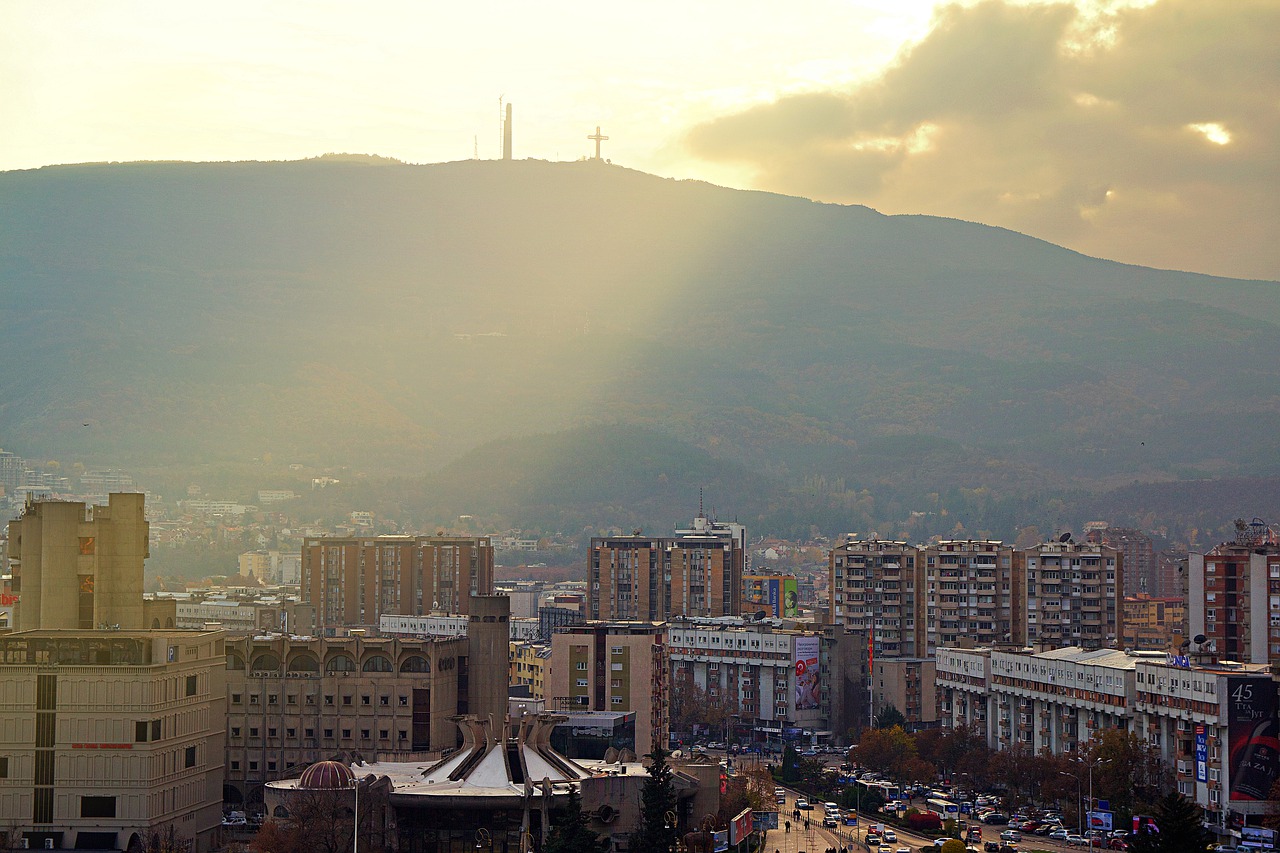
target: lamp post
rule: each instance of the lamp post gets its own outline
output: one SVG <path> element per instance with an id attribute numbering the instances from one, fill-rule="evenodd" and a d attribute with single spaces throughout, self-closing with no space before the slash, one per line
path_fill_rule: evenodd
<path id="1" fill-rule="evenodd" d="M 1094 807 L 1093 786 L 1093 768 L 1101 764 L 1109 763 L 1111 759 L 1097 759 L 1088 763 L 1089 798 L 1088 809 L 1090 817 L 1090 829 L 1092 829 L 1092 811 Z"/>
<path id="2" fill-rule="evenodd" d="M 1077 796 L 1076 805 L 1078 812 L 1078 834 L 1083 836 L 1083 814 L 1080 810 L 1082 799 L 1082 790 L 1080 777 L 1076 774 L 1064 771 L 1060 771 L 1060 775 L 1066 776 L 1074 779 L 1077 783 Z"/>

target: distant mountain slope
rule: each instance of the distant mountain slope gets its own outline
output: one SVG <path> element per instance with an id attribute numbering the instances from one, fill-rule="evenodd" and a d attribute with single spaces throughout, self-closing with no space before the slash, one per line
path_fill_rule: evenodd
<path id="1" fill-rule="evenodd" d="M 1091 486 L 1183 477 L 1280 473 L 1280 371 L 1275 370 L 1280 286 L 1145 269 L 1097 260 L 1001 229 L 929 217 L 886 217 L 869 210 L 667 180 L 596 163 L 469 162 L 420 167 L 384 162 L 310 161 L 295 163 L 85 165 L 0 174 L 0 445 L 43 455 L 127 464 L 272 457 L 400 472 L 431 471 L 487 441 L 597 423 L 646 426 L 793 488 L 811 475 L 935 491 L 956 486 L 1025 490 L 1053 484 Z M 567 476 L 577 450 L 564 445 L 546 477 Z"/>

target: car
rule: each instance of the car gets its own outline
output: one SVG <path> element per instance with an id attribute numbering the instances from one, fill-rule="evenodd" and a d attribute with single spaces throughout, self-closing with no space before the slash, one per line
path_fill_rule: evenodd
<path id="1" fill-rule="evenodd" d="M 1109 834 L 1113 838 L 1125 838 L 1131 834 L 1129 830 L 1123 829 L 1115 829 Z"/>
<path id="2" fill-rule="evenodd" d="M 878 853 L 893 853 L 893 849 L 887 846 L 882 846 L 878 848 Z"/>
<path id="3" fill-rule="evenodd" d="M 1000 839 L 1003 841 L 1016 843 L 1021 841 L 1021 832 L 1015 829 L 1006 829 L 1000 833 Z"/>
<path id="4" fill-rule="evenodd" d="M 942 838 L 938 838 L 933 841 L 934 848 L 940 850 L 943 845 L 948 841 L 953 839 L 944 837 Z"/>
<path id="5" fill-rule="evenodd" d="M 1002 843 L 1000 849 L 1000 853 L 1019 853 L 1019 848 L 1011 844 L 1007 843 Z"/>
<path id="6" fill-rule="evenodd" d="M 1036 835 L 1043 836 L 1047 836 L 1052 832 L 1063 828 L 1061 824 L 1050 822 L 1045 822 L 1036 827 L 1033 831 Z"/>
<path id="7" fill-rule="evenodd" d="M 992 812 L 981 817 L 982 822 L 991 825 L 1006 825 L 1009 821 L 1009 816 L 997 812 Z"/>
<path id="8" fill-rule="evenodd" d="M 813 806 L 805 799 L 801 798 L 796 800 L 796 809 L 804 811 L 812 810 Z"/>
<path id="9" fill-rule="evenodd" d="M 1128 839 L 1121 837 L 1110 838 L 1108 842 L 1108 847 L 1113 850 L 1124 851 L 1128 851 L 1129 847 Z"/>
<path id="10" fill-rule="evenodd" d="M 867 833 L 866 841 L 868 848 L 880 846 L 880 836 L 875 833 Z"/>
<path id="11" fill-rule="evenodd" d="M 891 843 L 897 843 L 897 837 L 894 830 L 886 828 L 883 833 L 882 837 L 884 841 Z"/>
<path id="12" fill-rule="evenodd" d="M 900 847 L 896 849 L 895 853 L 913 853 L 910 848 L 906 847 Z"/>
<path id="13" fill-rule="evenodd" d="M 1059 828 L 1052 831 L 1048 834 L 1049 838 L 1056 840 L 1065 841 L 1069 838 L 1070 834 L 1065 828 Z"/>
<path id="14" fill-rule="evenodd" d="M 823 828 L 837 828 L 839 825 L 839 821 L 837 817 L 830 814 L 826 814 L 823 819 L 822 824 Z"/>
<path id="15" fill-rule="evenodd" d="M 999 853 L 1000 845 L 997 841 L 986 841 L 983 846 L 984 853 Z"/>
<path id="16" fill-rule="evenodd" d="M 1088 841 L 1082 836 L 1074 833 L 1066 836 L 1065 841 L 1067 844 L 1084 846 Z"/>

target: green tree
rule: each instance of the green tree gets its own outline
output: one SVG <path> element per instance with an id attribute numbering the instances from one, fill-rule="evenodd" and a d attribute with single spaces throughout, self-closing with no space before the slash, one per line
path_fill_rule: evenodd
<path id="1" fill-rule="evenodd" d="M 943 844 L 940 853 L 965 853 L 966 849 L 964 842 L 956 838 L 951 838 Z"/>
<path id="2" fill-rule="evenodd" d="M 784 748 L 782 760 L 781 774 L 781 778 L 783 782 L 789 785 L 796 783 L 801 778 L 800 767 L 800 758 L 798 752 L 791 743 L 787 743 Z"/>
<path id="3" fill-rule="evenodd" d="M 1163 797 L 1154 805 L 1153 814 L 1158 831 L 1142 831 L 1131 838 L 1130 853 L 1202 853 L 1212 841 L 1212 836 L 1203 825 L 1203 813 L 1199 806 L 1180 794 L 1173 792 Z"/>
<path id="4" fill-rule="evenodd" d="M 904 727 L 907 721 L 905 717 L 894 705 L 890 704 L 882 708 L 875 718 L 875 727 L 881 729 L 889 729 L 895 727 Z"/>
<path id="5" fill-rule="evenodd" d="M 544 853 L 607 853 L 609 845 L 607 841 L 602 839 L 588 827 L 587 817 L 583 814 L 578 789 L 573 787 L 567 804 L 556 812 L 547 842 L 543 849 Z"/>
<path id="6" fill-rule="evenodd" d="M 650 759 L 648 777 L 641 790 L 640 824 L 631 839 L 630 849 L 668 853 L 675 850 L 677 839 L 677 830 L 674 820 L 669 820 L 669 815 L 675 814 L 676 798 L 671 769 L 666 761 L 667 753 L 659 745 L 646 757 Z"/>

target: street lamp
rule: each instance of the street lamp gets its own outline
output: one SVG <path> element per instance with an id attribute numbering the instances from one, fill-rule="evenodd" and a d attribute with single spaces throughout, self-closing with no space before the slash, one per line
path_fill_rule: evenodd
<path id="1" fill-rule="evenodd" d="M 1078 834 L 1083 836 L 1083 814 L 1080 810 L 1080 805 L 1082 801 L 1082 794 L 1081 781 L 1078 775 L 1064 771 L 1060 771 L 1059 774 L 1074 779 L 1077 783 L 1077 793 L 1076 806 L 1078 814 Z"/>

